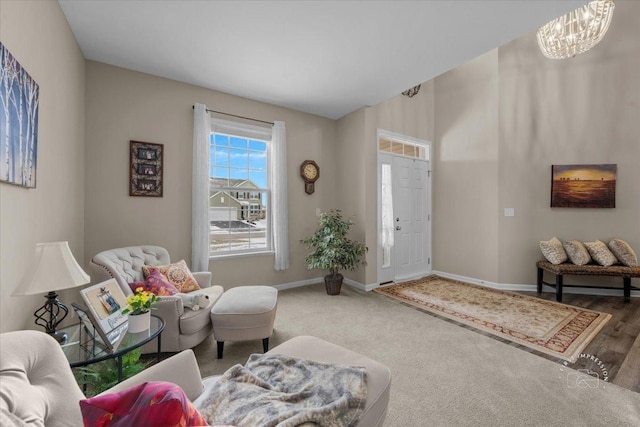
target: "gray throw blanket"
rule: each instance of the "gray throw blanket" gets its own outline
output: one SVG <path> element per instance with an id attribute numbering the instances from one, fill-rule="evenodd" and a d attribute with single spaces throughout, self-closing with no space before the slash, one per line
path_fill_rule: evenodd
<path id="1" fill-rule="evenodd" d="M 276 354 L 265 355 L 253 354 L 244 366 L 236 364 L 223 374 L 207 394 L 198 409 L 211 425 L 233 425 L 239 427 L 291 427 L 310 422 L 321 426 L 350 427 L 356 425 L 364 410 L 367 392 L 366 383 L 367 377 L 365 368 L 323 364 L 312 361 Z"/>

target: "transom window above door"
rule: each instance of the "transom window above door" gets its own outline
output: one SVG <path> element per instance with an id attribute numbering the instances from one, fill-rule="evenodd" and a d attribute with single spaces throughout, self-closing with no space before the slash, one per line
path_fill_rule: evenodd
<path id="1" fill-rule="evenodd" d="M 427 147 L 423 145 L 406 141 L 402 141 L 387 137 L 381 137 L 379 140 L 379 151 L 388 152 L 397 155 L 414 158 L 425 160 L 429 161 L 429 151 Z"/>

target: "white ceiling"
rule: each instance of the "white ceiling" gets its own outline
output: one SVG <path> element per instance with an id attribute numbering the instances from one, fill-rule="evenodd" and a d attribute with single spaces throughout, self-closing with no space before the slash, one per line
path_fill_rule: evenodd
<path id="1" fill-rule="evenodd" d="M 157 1 L 146 0 L 126 1 L 106 0 L 90 1 L 58 0 L 85 58 L 335 119 L 363 106 L 374 105 L 532 30 L 582 4 L 587 0 L 471 0 L 391 1 Z M 225 109 L 222 105 L 210 105 L 215 109 Z"/>

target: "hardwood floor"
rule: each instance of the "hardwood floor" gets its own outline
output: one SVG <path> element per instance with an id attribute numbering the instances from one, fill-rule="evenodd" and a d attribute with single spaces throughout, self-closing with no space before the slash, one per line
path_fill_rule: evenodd
<path id="1" fill-rule="evenodd" d="M 600 359 L 608 371 L 609 382 L 613 383 L 636 392 L 640 392 L 640 298 L 631 298 L 630 302 L 625 303 L 622 296 L 600 296 L 571 294 L 563 293 L 563 303 L 602 312 L 608 313 L 613 316 L 606 325 L 590 343 L 583 352 L 596 357 Z M 570 367 L 577 369 L 588 368 L 593 362 L 580 361 Z M 551 292 L 543 292 L 542 297 L 549 300 L 555 300 L 555 294 Z M 544 357 L 553 360 L 558 360 L 552 357 L 540 354 Z M 524 292 L 522 294 L 537 295 L 536 293 Z"/>

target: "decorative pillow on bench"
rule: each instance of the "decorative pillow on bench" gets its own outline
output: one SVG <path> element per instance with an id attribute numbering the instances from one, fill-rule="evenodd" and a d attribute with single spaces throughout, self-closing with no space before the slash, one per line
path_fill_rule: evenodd
<path id="1" fill-rule="evenodd" d="M 621 263 L 626 266 L 633 267 L 638 266 L 638 260 L 636 254 L 629 244 L 625 241 L 618 238 L 613 238 L 609 243 L 609 248 L 618 260 Z"/>
<path id="2" fill-rule="evenodd" d="M 553 264 L 560 264 L 567 261 L 568 257 L 562 244 L 558 238 L 554 237 L 547 241 L 540 241 L 539 245 L 542 252 L 544 256 L 547 260 Z"/>
<path id="3" fill-rule="evenodd" d="M 598 240 L 597 240 L 593 242 L 584 242 L 584 246 L 587 248 L 592 258 L 599 264 L 606 267 L 619 263 L 614 254 L 609 250 L 606 244 Z"/>
<path id="4" fill-rule="evenodd" d="M 569 258 L 573 264 L 578 265 L 583 265 L 587 264 L 591 261 L 591 257 L 588 250 L 587 250 L 582 242 L 575 240 L 565 241 L 563 245 L 567 253 Z"/>

